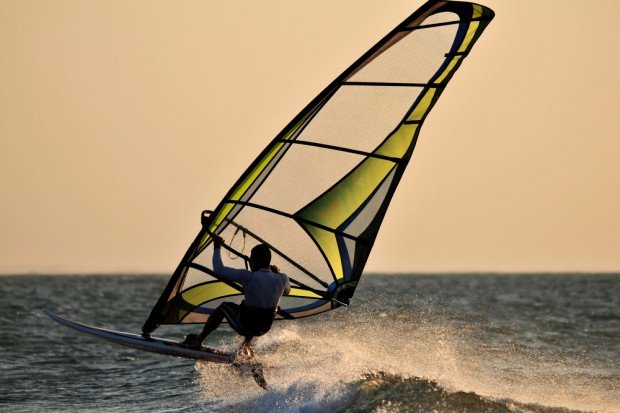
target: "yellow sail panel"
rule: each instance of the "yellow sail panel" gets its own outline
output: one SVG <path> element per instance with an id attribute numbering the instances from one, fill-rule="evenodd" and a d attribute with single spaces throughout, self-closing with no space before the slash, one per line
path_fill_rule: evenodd
<path id="1" fill-rule="evenodd" d="M 442 83 L 446 78 L 449 74 L 451 74 L 459 62 L 462 57 L 463 56 L 456 56 L 451 59 L 451 60 L 447 67 L 441 75 L 436 79 L 435 83 Z"/>
<path id="2" fill-rule="evenodd" d="M 407 120 L 410 121 L 420 121 L 428 111 L 430 107 L 437 89 L 433 88 L 428 89 L 423 97 L 416 106 Z"/>
<path id="3" fill-rule="evenodd" d="M 376 158 L 367 158 L 352 172 L 331 189 L 302 210 L 297 215 L 303 218 L 334 229 L 338 227 L 358 209 L 389 173 L 394 166 L 394 162 Z"/>
<path id="4" fill-rule="evenodd" d="M 463 42 L 458 50 L 459 54 L 465 52 L 468 48 L 477 31 L 480 24 L 480 22 L 478 21 L 471 21 L 467 33 Z"/>
<path id="5" fill-rule="evenodd" d="M 297 288 L 293 287 L 288 295 L 288 296 L 310 298 L 319 299 L 323 297 L 311 291 L 305 289 Z"/>
<path id="6" fill-rule="evenodd" d="M 316 242 L 323 252 L 325 257 L 331 268 L 336 279 L 342 279 L 344 275 L 342 265 L 340 252 L 335 234 L 312 225 L 303 225 L 304 227 Z"/>
<path id="7" fill-rule="evenodd" d="M 218 298 L 223 297 L 241 294 L 238 289 L 236 289 L 222 282 L 214 282 L 210 283 L 194 286 L 177 295 L 171 304 L 171 309 L 176 309 L 177 313 L 177 318 L 180 320 L 185 318 L 188 313 L 203 304 Z"/>
<path id="8" fill-rule="evenodd" d="M 182 299 L 186 302 L 194 306 L 198 306 L 206 302 L 222 297 L 240 294 L 241 285 L 238 290 L 222 282 L 213 282 L 188 289 L 181 294 Z"/>
<path id="9" fill-rule="evenodd" d="M 272 148 L 256 167 L 246 177 L 235 191 L 229 198 L 231 200 L 239 200 L 250 186 L 258 177 L 268 165 L 285 143 L 276 143 Z M 221 223 L 224 218 L 225 217 L 220 214 L 216 220 L 217 224 Z"/>
<path id="10" fill-rule="evenodd" d="M 414 135 L 419 125 L 417 124 L 403 124 L 374 152 L 380 155 L 398 158 L 402 158 L 411 144 Z"/>
<path id="11" fill-rule="evenodd" d="M 482 6 L 477 4 L 473 4 L 473 16 L 471 16 L 475 19 L 482 17 L 483 13 L 483 8 Z"/>

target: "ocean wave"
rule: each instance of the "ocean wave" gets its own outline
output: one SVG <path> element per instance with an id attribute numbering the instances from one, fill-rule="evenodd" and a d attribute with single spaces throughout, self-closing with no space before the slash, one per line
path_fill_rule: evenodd
<path id="1" fill-rule="evenodd" d="M 0 292 L 0 313 L 10 321 L 0 321 L 0 348 L 4 357 L 0 365 L 0 411 L 122 411 L 321 412 L 498 411 L 556 413 L 583 411 L 618 412 L 620 377 L 617 372 L 618 300 L 620 289 L 619 277 L 506 276 L 411 276 L 367 277 L 358 292 L 361 304 L 314 317 L 276 324 L 270 333 L 257 339 L 254 344 L 258 360 L 264 364 L 270 391 L 261 390 L 248 374 L 230 367 L 211 363 L 195 363 L 108 345 L 52 324 L 38 309 L 44 306 L 86 323 L 127 331 L 139 331 L 143 320 L 137 309 L 148 309 L 165 280 L 151 277 L 96 277 L 5 277 Z M 207 344 L 232 351 L 240 345 L 240 339 L 226 326 L 210 336 Z M 157 333 L 178 340 L 201 326 L 167 326 Z"/>
<path id="2" fill-rule="evenodd" d="M 220 394 L 220 402 L 215 409 L 222 412 L 245 411 L 287 413 L 319 413 L 336 412 L 351 413 L 374 412 L 380 413 L 434 412 L 527 413 L 576 413 L 581 411 L 560 407 L 546 406 L 530 403 L 522 403 L 509 399 L 496 399 L 479 395 L 473 392 L 457 391 L 446 389 L 433 380 L 416 377 L 408 377 L 379 371 L 366 373 L 358 379 L 348 383 L 337 383 L 328 385 L 316 380 L 303 381 L 299 380 L 285 387 L 276 387 L 239 401 L 237 392 L 227 393 L 236 395 L 228 401 L 224 394 Z"/>

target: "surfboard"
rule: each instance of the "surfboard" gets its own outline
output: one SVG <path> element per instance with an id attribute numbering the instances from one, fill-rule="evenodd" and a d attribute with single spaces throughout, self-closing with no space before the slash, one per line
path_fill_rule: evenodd
<path id="1" fill-rule="evenodd" d="M 62 317 L 44 309 L 44 313 L 53 320 L 67 327 L 109 342 L 145 351 L 184 358 L 205 361 L 230 364 L 235 367 L 240 368 L 247 366 L 257 384 L 264 389 L 268 387 L 263 375 L 263 368 L 261 364 L 250 359 L 238 359 L 234 353 L 227 352 L 214 348 L 202 346 L 201 350 L 193 349 L 186 346 L 176 341 L 155 337 L 147 337 L 137 334 L 112 330 L 88 325 Z"/>
<path id="2" fill-rule="evenodd" d="M 73 329 L 113 343 L 146 351 L 185 358 L 199 360 L 204 360 L 212 362 L 227 363 L 233 363 L 235 360 L 235 354 L 226 352 L 218 349 L 203 346 L 201 350 L 192 349 L 172 340 L 154 337 L 145 337 L 141 335 L 125 332 L 111 330 L 88 325 L 62 317 L 43 309 L 44 313 L 53 320 L 61 324 Z"/>

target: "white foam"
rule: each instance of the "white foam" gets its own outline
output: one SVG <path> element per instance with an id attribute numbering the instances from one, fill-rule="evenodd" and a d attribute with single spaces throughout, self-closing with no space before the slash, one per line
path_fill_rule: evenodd
<path id="1" fill-rule="evenodd" d="M 493 349 L 481 347 L 480 341 L 472 339 L 480 334 L 479 326 L 443 324 L 427 318 L 393 310 L 386 318 L 378 313 L 360 314 L 355 311 L 342 312 L 289 323 L 277 323 L 269 334 L 256 340 L 254 347 L 259 361 L 265 365 L 265 377 L 271 388 L 268 392 L 261 389 L 254 383 L 250 374 L 243 374 L 230 366 L 207 363 L 196 367 L 202 376 L 201 383 L 206 400 L 217 401 L 224 410 L 249 409 L 261 412 L 323 412 L 346 409 L 354 401 L 355 383 L 368 373 L 378 371 L 407 378 L 416 377 L 429 379 L 452 391 L 472 391 L 483 396 L 575 408 L 584 408 L 570 394 L 564 383 L 555 383 L 549 380 L 542 381 L 528 375 L 532 372 L 512 370 L 512 376 L 506 376 L 510 362 L 526 355 L 512 354 L 510 349 L 501 349 L 503 355 L 495 359 Z M 239 340 L 229 345 L 231 349 L 240 344 Z M 523 361 L 520 368 L 527 368 L 529 362 Z M 526 377 L 520 381 L 519 373 Z"/>
<path id="2" fill-rule="evenodd" d="M 423 376 L 435 379 L 454 377 L 455 367 L 452 344 L 449 332 L 433 330 L 427 325 L 413 324 L 413 320 L 406 319 L 380 318 L 362 323 L 348 316 L 348 320 L 313 322 L 285 323 L 276 325 L 270 333 L 256 340 L 254 347 L 258 358 L 265 366 L 265 377 L 271 388 L 266 392 L 256 386 L 250 374 L 240 374 L 238 370 L 230 367 L 211 363 L 199 364 L 197 368 L 202 376 L 202 384 L 206 397 L 210 400 L 217 400 L 228 408 L 239 403 L 254 405 L 257 411 L 305 412 L 318 412 L 339 410 L 351 403 L 350 384 L 360 379 L 363 374 L 374 371 L 382 371 L 403 376 Z"/>

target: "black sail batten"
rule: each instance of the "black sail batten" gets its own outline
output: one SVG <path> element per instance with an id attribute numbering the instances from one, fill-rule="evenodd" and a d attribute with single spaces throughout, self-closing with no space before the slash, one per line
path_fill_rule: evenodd
<path id="1" fill-rule="evenodd" d="M 379 87 L 383 86 L 394 87 L 404 87 L 425 88 L 425 87 L 442 88 L 446 86 L 439 84 L 419 83 L 392 82 L 374 82 L 352 81 L 347 81 L 342 83 L 342 85 L 347 86 L 372 86 Z"/>
<path id="2" fill-rule="evenodd" d="M 235 192 L 242 184 L 247 177 L 273 149 L 275 145 L 281 142 L 282 140 L 293 127 L 295 125 L 302 123 L 299 132 L 303 130 L 307 124 L 316 114 L 322 107 L 326 103 L 327 99 L 337 91 L 339 85 L 334 85 L 334 87 L 328 87 L 298 114 L 271 142 L 250 165 L 235 183 L 220 202 L 213 212 L 212 216 L 217 216 L 223 209 L 227 202 Z M 286 150 L 292 145 L 287 141 L 282 143 Z M 223 218 L 229 222 L 233 220 L 234 216 Z M 306 122 L 301 122 L 307 117 Z M 267 176 L 273 169 L 272 167 Z M 195 252 L 203 251 L 200 249 Z M 224 229 L 220 227 L 220 231 Z"/>
<path id="3" fill-rule="evenodd" d="M 278 133 L 235 183 L 211 214 L 203 220 L 203 227 L 174 273 L 144 326 L 143 331 L 148 333 L 161 324 L 204 323 L 212 310 L 211 303 L 240 293 L 238 286 L 220 280 L 210 267 L 214 234 L 231 240 L 226 247 L 234 256 L 247 257 L 232 244 L 239 229 L 243 228 L 243 252 L 246 246 L 246 234 L 250 242 L 268 244 L 276 262 L 290 278 L 293 289 L 289 297 L 283 297 L 281 318 L 294 319 L 313 315 L 348 304 L 356 288 L 386 212 L 413 152 L 424 121 L 477 40 L 495 15 L 490 9 L 468 2 L 432 0 L 427 2 L 366 52 L 333 81 Z M 231 254 L 223 260 L 235 258 Z"/>
<path id="4" fill-rule="evenodd" d="M 235 201 L 227 201 L 233 204 L 246 206 L 252 208 L 260 209 L 278 215 L 309 225 L 319 228 L 323 230 L 335 233 L 340 235 L 346 238 L 349 238 L 360 242 L 364 241 L 352 235 L 310 220 L 304 219 L 300 217 L 293 214 L 286 213 L 266 206 L 253 203 L 249 202 Z"/>
<path id="5" fill-rule="evenodd" d="M 323 286 L 327 287 L 329 285 L 301 265 L 293 260 L 284 253 L 267 241 L 253 232 L 248 229 L 237 224 L 233 221 L 230 221 L 230 225 L 243 231 L 254 238 L 259 242 L 268 245 L 271 250 L 276 253 L 292 265 L 317 282 Z M 296 283 L 303 286 L 300 282 L 292 280 Z"/>
<path id="6" fill-rule="evenodd" d="M 223 280 L 218 276 L 216 272 L 202 265 L 194 263 L 187 264 L 190 268 L 194 268 L 204 272 L 232 287 L 233 288 L 238 289 L 238 291 L 243 292 L 242 289 L 237 288 L 236 284 Z M 316 290 L 301 282 L 289 276 L 290 282 L 308 291 L 312 292 L 325 298 L 326 296 L 320 291 Z M 244 260 L 249 261 L 249 257 L 232 247 L 226 244 L 222 244 L 222 247 L 226 249 Z"/>
<path id="7" fill-rule="evenodd" d="M 367 152 L 346 147 L 334 145 L 330 145 L 317 142 L 295 140 L 293 141 L 287 141 L 283 140 L 280 142 L 284 142 L 296 145 L 304 145 L 331 150 L 340 151 L 354 154 L 363 156 L 372 157 L 389 161 L 396 163 L 400 162 L 401 159 L 393 157 L 376 154 L 371 152 Z"/>
<path id="8" fill-rule="evenodd" d="M 453 21 L 437 23 L 422 25 L 415 27 L 404 28 L 400 30 L 406 32 L 410 31 L 419 30 L 444 26 L 457 25 L 462 24 L 467 22 L 478 21 L 487 21 L 490 19 L 481 17 L 479 18 L 473 18 L 469 20 Z"/>

